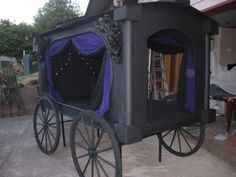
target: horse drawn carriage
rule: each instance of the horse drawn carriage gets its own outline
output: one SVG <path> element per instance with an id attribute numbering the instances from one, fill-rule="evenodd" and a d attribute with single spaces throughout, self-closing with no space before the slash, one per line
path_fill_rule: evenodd
<path id="1" fill-rule="evenodd" d="M 204 138 L 205 124 L 214 121 L 216 111 L 209 109 L 209 68 L 210 36 L 218 33 L 218 26 L 214 21 L 190 6 L 188 1 L 162 1 L 151 3 L 140 4 L 135 1 L 127 1 L 123 7 L 108 10 L 97 15 L 80 17 L 61 23 L 54 29 L 39 36 L 35 42 L 36 47 L 40 56 L 39 63 L 40 78 L 38 103 L 34 115 L 34 130 L 36 141 L 41 151 L 46 154 L 52 154 L 56 150 L 59 143 L 61 131 L 65 142 L 63 115 L 73 120 L 70 133 L 70 146 L 75 167 L 80 177 L 107 176 L 122 177 L 122 146 L 140 141 L 144 138 L 156 135 L 159 142 L 159 160 L 161 160 L 161 150 L 162 146 L 170 152 L 179 156 L 187 156 L 192 154 L 200 148 Z M 153 99 L 148 88 L 150 82 L 148 69 L 151 50 L 151 55 L 160 54 L 174 56 L 178 53 L 182 53 L 181 63 L 179 67 L 178 87 L 175 92 L 163 96 L 158 99 Z M 175 61 L 175 56 L 170 59 Z M 176 71 L 169 74 L 175 75 Z"/>

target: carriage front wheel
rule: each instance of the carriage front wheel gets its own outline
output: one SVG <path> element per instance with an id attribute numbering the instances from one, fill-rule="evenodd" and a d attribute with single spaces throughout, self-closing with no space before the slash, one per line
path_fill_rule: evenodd
<path id="1" fill-rule="evenodd" d="M 57 148 L 59 143 L 60 135 L 60 122 L 58 114 L 52 102 L 49 98 L 45 97 L 41 97 L 36 107 L 33 120 L 34 133 L 37 144 L 39 148 L 43 153 L 48 154 L 52 154 Z"/>
<path id="2" fill-rule="evenodd" d="M 73 123 L 71 129 L 71 148 L 72 156 L 74 163 L 76 169 L 80 177 L 121 177 L 121 160 L 120 149 L 116 138 L 113 131 L 107 122 L 103 118 L 92 112 L 87 113 L 89 114 L 81 114 Z"/>

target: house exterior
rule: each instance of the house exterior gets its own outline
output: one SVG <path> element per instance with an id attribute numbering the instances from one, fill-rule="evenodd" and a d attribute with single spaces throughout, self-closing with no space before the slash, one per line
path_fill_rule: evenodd
<path id="1" fill-rule="evenodd" d="M 0 62 L 3 61 L 9 61 L 7 62 L 15 63 L 16 62 L 16 58 L 15 57 L 1 56 L 0 57 Z"/>
<path id="2" fill-rule="evenodd" d="M 235 45 L 236 37 L 236 1 L 234 0 L 220 0 L 216 1 L 206 0 L 200 1 L 194 0 L 196 1 L 192 1 L 192 6 L 203 12 L 211 17 L 218 22 L 221 27 L 219 31 L 219 35 L 214 38 L 214 47 L 213 49 L 216 57 L 219 61 L 220 65 L 224 66 L 236 64 L 236 49 Z"/>

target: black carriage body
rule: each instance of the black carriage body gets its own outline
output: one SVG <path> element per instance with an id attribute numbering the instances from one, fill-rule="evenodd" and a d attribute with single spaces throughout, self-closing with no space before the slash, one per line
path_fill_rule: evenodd
<path id="1" fill-rule="evenodd" d="M 87 32 L 94 31 L 104 38 L 107 49 L 112 55 L 120 49 L 120 54 L 118 59 L 115 55 L 111 56 L 112 60 L 112 82 L 110 104 L 109 110 L 105 115 L 107 121 L 111 123 L 120 142 L 128 144 L 139 141 L 144 137 L 166 130 L 163 124 L 158 124 L 158 117 L 155 123 L 149 122 L 148 115 L 148 105 L 147 96 L 148 90 L 147 80 L 148 48 L 152 47 L 152 43 L 148 44 L 148 39 L 165 30 L 177 31 L 184 35 L 188 41 L 193 53 L 193 58 L 195 75 L 194 86 L 194 111 L 189 114 L 200 119 L 207 121 L 212 113 L 208 106 L 209 64 L 210 36 L 218 33 L 218 25 L 212 20 L 195 9 L 186 4 L 170 2 L 156 2 L 154 3 L 139 4 L 135 3 L 127 4 L 123 7 L 102 13 L 102 14 L 89 17 L 86 16 L 68 21 L 59 25 L 55 29 L 40 36 L 41 42 L 41 47 L 46 44 L 47 38 L 52 42 L 64 38 L 81 34 Z M 114 29 L 114 22 L 118 23 L 121 36 L 119 41 L 114 44 L 105 33 Z M 40 95 L 47 95 L 47 89 L 42 89 L 46 79 L 43 79 L 44 61 L 40 66 Z M 58 106 L 59 111 L 72 115 L 76 115 L 76 110 L 74 111 L 63 106 Z M 95 27 L 98 21 L 108 17 L 112 20 L 104 20 L 105 25 L 109 30 Z M 118 31 L 114 31 L 111 35 L 117 35 Z M 175 35 L 170 32 L 170 36 Z M 168 113 L 165 119 L 168 119 Z M 177 117 L 182 114 L 176 114 Z M 157 113 L 156 117 L 160 116 Z"/>

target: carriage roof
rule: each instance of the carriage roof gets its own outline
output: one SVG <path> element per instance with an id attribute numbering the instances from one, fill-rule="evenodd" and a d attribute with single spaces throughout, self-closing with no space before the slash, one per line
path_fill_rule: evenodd
<path id="1" fill-rule="evenodd" d="M 77 26 L 82 26 L 85 24 L 90 23 L 97 20 L 99 17 L 103 17 L 106 14 L 110 15 L 112 18 L 114 14 L 118 14 L 117 15 L 119 19 L 119 11 L 118 13 L 114 12 L 114 7 L 112 8 L 111 9 L 113 0 L 106 0 L 102 1 L 96 0 L 90 0 L 88 5 L 87 10 L 84 16 L 78 17 L 61 22 L 56 25 L 55 28 L 40 35 L 42 37 L 53 35 L 53 34 L 61 32 L 68 30 Z M 148 4 L 153 4 L 151 5 L 157 4 L 170 3 L 171 6 L 176 6 L 176 7 L 180 6 L 184 6 L 184 8 L 186 15 L 189 14 L 194 14 L 207 21 L 211 22 L 211 24 L 207 27 L 212 29 L 211 30 L 212 35 L 213 34 L 217 34 L 218 32 L 217 23 L 212 19 L 206 15 L 202 13 L 196 9 L 190 6 L 189 1 L 187 0 L 161 0 L 157 2 L 141 3 L 139 3 L 140 6 L 144 6 Z M 137 5 L 137 0 L 133 0 L 129 2 L 133 5 Z M 128 15 L 135 12 L 128 12 L 130 13 L 126 15 Z M 168 7 L 166 10 L 168 11 Z M 132 10 L 136 10 L 138 9 L 134 9 Z M 147 20 L 149 19 L 144 19 Z"/>

